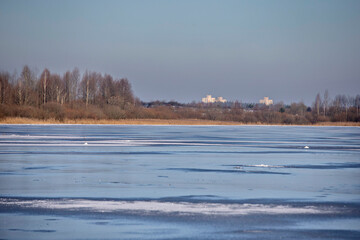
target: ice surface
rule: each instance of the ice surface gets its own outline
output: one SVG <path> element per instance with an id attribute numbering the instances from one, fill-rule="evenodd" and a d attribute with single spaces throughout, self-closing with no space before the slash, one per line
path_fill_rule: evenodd
<path id="1" fill-rule="evenodd" d="M 62 210 L 82 210 L 98 212 L 133 211 L 140 212 L 176 213 L 185 214 L 223 215 L 229 216 L 234 215 L 261 214 L 325 214 L 336 213 L 337 210 L 333 209 L 324 209 L 314 206 L 309 206 L 297 207 L 288 205 L 260 204 L 236 204 L 214 203 L 201 203 L 179 202 L 142 201 L 102 201 L 96 200 L 74 199 L 48 200 L 12 200 L 2 198 L 0 201 L 0 206 L 4 207 L 9 206 L 15 206 L 25 208 Z"/>
<path id="2" fill-rule="evenodd" d="M 360 128 L 351 127 L 235 126 L 126 126 L 104 125 L 0 125 L 0 239 L 61 239 L 75 235 L 77 239 L 289 239 L 359 239 L 360 205 Z M 351 224 L 350 228 L 335 228 L 338 221 Z M 310 228 L 311 223 L 318 224 L 321 228 Z M 60 223 L 46 219 L 63 219 Z M 141 225 L 133 227 L 134 222 Z M 119 238 L 119 224 L 121 229 Z"/>

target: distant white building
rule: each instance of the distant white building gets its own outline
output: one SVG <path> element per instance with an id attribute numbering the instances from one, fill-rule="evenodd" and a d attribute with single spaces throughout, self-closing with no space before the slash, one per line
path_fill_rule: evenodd
<path id="1" fill-rule="evenodd" d="M 214 98 L 210 95 L 208 95 L 204 98 L 202 98 L 202 102 L 205 103 L 214 103 L 215 102 L 215 98 Z"/>
<path id="2" fill-rule="evenodd" d="M 225 103 L 228 101 L 222 97 L 218 97 L 215 101 L 218 102 Z"/>
<path id="3" fill-rule="evenodd" d="M 273 100 L 269 99 L 269 97 L 264 97 L 264 99 L 262 99 L 258 102 L 261 104 L 266 104 L 264 105 L 268 106 L 273 104 Z"/>
<path id="4" fill-rule="evenodd" d="M 222 97 L 219 97 L 215 98 L 210 95 L 208 95 L 204 98 L 202 98 L 202 102 L 205 103 L 214 103 L 218 102 L 221 103 L 225 103 L 228 101 Z"/>

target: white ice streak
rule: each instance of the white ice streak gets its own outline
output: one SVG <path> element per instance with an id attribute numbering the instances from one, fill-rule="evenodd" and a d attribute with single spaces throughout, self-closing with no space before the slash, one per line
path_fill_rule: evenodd
<path id="1" fill-rule="evenodd" d="M 181 143 L 185 144 L 189 144 L 220 145 L 225 144 L 229 145 L 231 143 L 235 144 L 242 143 L 248 143 L 255 144 L 253 143 L 264 144 L 303 144 L 306 142 L 278 141 L 271 141 L 263 140 L 259 141 L 253 140 L 222 140 L 220 144 L 218 140 L 202 140 L 198 139 L 190 140 L 184 140 L 162 139 L 155 139 L 157 140 L 151 139 L 108 139 L 104 138 L 104 140 L 98 141 L 93 142 L 117 143 L 129 143 L 152 144 L 181 144 Z M 62 140 L 85 139 L 89 140 L 93 139 L 97 139 L 97 137 L 88 136 L 84 136 L 78 135 L 79 136 L 69 135 L 29 135 L 7 134 L 0 134 L 0 140 L 12 140 L 10 139 L 19 140 L 33 140 L 52 139 L 56 141 L 57 139 Z"/>
<path id="2" fill-rule="evenodd" d="M 283 168 L 284 166 L 269 165 L 263 164 L 259 164 L 257 165 L 248 165 L 245 167 L 256 167 L 271 168 Z"/>
<path id="3" fill-rule="evenodd" d="M 87 145 L 84 141 L 93 146 L 136 146 L 159 145 L 178 145 L 195 146 L 220 145 L 222 144 L 202 142 L 200 141 L 195 143 L 190 141 L 174 140 L 159 140 L 137 139 L 109 139 L 97 140 L 97 137 L 81 136 L 56 135 L 54 136 L 32 135 L 13 135 L 0 135 L 0 146 L 4 146 L 23 145 L 29 146 L 36 145 L 59 146 L 76 146 Z M 8 141 L 15 141 L 9 143 Z"/>
<path id="4" fill-rule="evenodd" d="M 91 145 L 91 147 L 112 146 L 128 147 L 145 146 L 163 146 L 167 145 L 178 146 L 216 146 L 239 147 L 266 147 L 270 144 L 289 144 L 295 148 L 299 148 L 309 149 L 304 146 L 305 142 L 279 141 L 273 141 L 263 140 L 259 141 L 251 140 L 202 140 L 198 139 L 190 140 L 157 139 L 115 139 L 112 137 L 105 137 L 99 141 L 99 137 L 85 136 L 56 135 L 52 136 L 36 135 L 18 135 L 14 134 L 8 135 L 6 134 L 0 135 L 0 146 L 77 146 Z M 359 149 L 350 149 L 348 150 L 360 151 Z M 84 144 L 85 141 L 89 144 Z"/>
<path id="5" fill-rule="evenodd" d="M 81 137 L 79 136 L 61 135 L 26 135 L 8 134 L 1 134 L 0 136 L 0 140 L 3 139 L 73 139 Z"/>
<path id="6" fill-rule="evenodd" d="M 71 210 L 69 211 L 83 210 L 97 212 L 106 212 L 129 211 L 155 213 L 166 213 L 191 214 L 214 215 L 238 215 L 261 214 L 318 214 L 333 213 L 334 211 L 316 208 L 315 206 L 306 206 L 296 207 L 288 205 L 258 204 L 207 203 L 172 202 L 148 201 L 111 201 L 87 200 L 81 199 L 59 200 L 12 200 L 0 199 L 0 205 L 9 205 L 30 208 L 61 210 Z"/>

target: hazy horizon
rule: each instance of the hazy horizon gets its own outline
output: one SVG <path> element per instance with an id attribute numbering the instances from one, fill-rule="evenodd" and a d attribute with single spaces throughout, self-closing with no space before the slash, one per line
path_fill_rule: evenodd
<path id="1" fill-rule="evenodd" d="M 355 95 L 360 93 L 360 1 L 320 1 L 126 1 L 14 1 L 0 0 L 0 30 L 2 37 L 0 44 L 0 71 L 7 71 L 11 73 L 15 70 L 19 73 L 24 65 L 28 65 L 40 73 L 46 67 L 52 72 L 62 74 L 77 66 L 82 73 L 87 69 L 93 71 L 110 74 L 115 78 L 128 78 L 132 85 L 135 95 L 144 101 L 159 100 L 186 102 L 199 101 L 208 94 L 218 97 L 245 102 L 257 102 L 266 95 L 276 102 L 283 101 L 287 103 L 303 101 L 310 106 L 319 91 L 322 95 L 327 88 L 332 98 L 337 94 Z"/>

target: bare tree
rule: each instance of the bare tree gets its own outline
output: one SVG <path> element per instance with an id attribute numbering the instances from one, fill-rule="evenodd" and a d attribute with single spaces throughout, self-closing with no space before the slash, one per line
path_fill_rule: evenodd
<path id="1" fill-rule="evenodd" d="M 95 73 L 97 72 L 90 72 L 86 71 L 84 75 L 80 84 L 80 89 L 82 96 L 82 97 L 85 102 L 85 103 L 87 107 L 89 103 L 95 103 L 95 98 L 97 87 L 97 81 L 101 76 L 102 75 Z"/>
<path id="2" fill-rule="evenodd" d="M 24 104 L 23 103 L 23 90 L 21 78 L 15 75 L 14 84 L 14 103 L 20 105 Z"/>
<path id="3" fill-rule="evenodd" d="M 118 85 L 118 90 L 120 94 L 120 95 L 124 100 L 124 104 L 129 103 L 129 104 L 133 104 L 134 103 L 134 99 L 131 87 L 131 85 L 127 79 L 125 78 L 123 79 L 121 79 Z"/>
<path id="4" fill-rule="evenodd" d="M 70 80 L 70 92 L 69 101 L 73 101 L 77 99 L 77 90 L 80 77 L 79 69 L 75 67 L 71 73 Z"/>
<path id="5" fill-rule="evenodd" d="M 22 93 L 21 99 L 25 105 L 32 103 L 31 102 L 31 98 L 30 100 L 33 91 L 34 85 L 34 83 L 36 79 L 34 72 L 30 70 L 30 68 L 26 65 L 25 65 L 22 71 L 21 76 L 20 83 L 21 95 Z"/>
<path id="6" fill-rule="evenodd" d="M 336 95 L 333 101 L 333 106 L 335 110 L 335 114 L 337 114 L 341 112 L 341 95 Z"/>
<path id="7" fill-rule="evenodd" d="M 40 77 L 39 85 L 38 90 L 39 88 L 39 93 L 41 100 L 41 101 L 44 105 L 47 101 L 47 95 L 48 87 L 50 80 L 50 76 L 51 76 L 50 72 L 46 67 L 42 73 Z"/>
<path id="8" fill-rule="evenodd" d="M 304 116 L 305 113 L 307 108 L 305 104 L 302 102 L 298 102 L 300 103 L 292 103 L 290 106 L 289 113 L 293 114 L 295 115 Z"/>
<path id="9" fill-rule="evenodd" d="M 335 108 L 335 112 L 338 113 L 346 112 L 345 113 L 345 119 L 343 120 L 347 121 L 348 116 L 348 112 L 349 98 L 345 95 L 336 95 L 334 99 L 333 104 Z"/>
<path id="10" fill-rule="evenodd" d="M 101 78 L 99 85 L 100 97 L 103 101 L 108 102 L 110 98 L 111 97 L 115 95 L 114 83 L 113 79 L 111 75 L 106 74 L 103 78 Z"/>
<path id="11" fill-rule="evenodd" d="M 341 104 L 342 108 L 345 110 L 345 114 L 346 120 L 345 118 L 346 122 L 348 118 L 348 112 L 349 98 L 345 95 L 341 95 Z"/>
<path id="12" fill-rule="evenodd" d="M 63 80 L 64 90 L 64 99 L 65 103 L 68 103 L 70 101 L 71 91 L 71 73 L 72 72 L 68 71 L 63 75 L 63 79 L 62 82 Z"/>
<path id="13" fill-rule="evenodd" d="M 16 89 L 16 102 L 20 105 L 26 104 L 28 99 L 27 94 L 29 93 L 29 89 L 27 87 L 29 84 L 31 77 L 31 75 L 29 67 L 26 64 L 23 69 L 19 78 L 17 78 Z"/>
<path id="14" fill-rule="evenodd" d="M 360 103 L 360 95 L 356 95 L 355 100 L 355 104 L 357 115 L 357 117 L 359 117 L 359 113 Z"/>
<path id="15" fill-rule="evenodd" d="M 9 103 L 10 101 L 10 97 L 11 87 L 9 81 L 10 83 L 10 76 L 8 72 L 3 72 L 1 73 L 0 74 L 0 104 Z"/>
<path id="16" fill-rule="evenodd" d="M 318 93 L 315 100 L 314 107 L 316 110 L 317 115 L 321 114 L 320 113 L 321 99 L 320 94 Z"/>
<path id="17" fill-rule="evenodd" d="M 80 85 L 80 89 L 79 89 L 81 93 L 82 98 L 85 102 L 87 107 L 89 100 L 89 77 L 90 79 L 89 73 L 87 70 L 83 75 L 82 81 L 81 81 Z"/>
<path id="18" fill-rule="evenodd" d="M 49 79 L 48 81 L 46 95 L 46 101 L 48 102 L 52 102 L 63 103 L 64 84 L 63 83 L 61 78 L 60 75 L 56 74 L 51 74 Z"/>
<path id="19" fill-rule="evenodd" d="M 323 106 L 324 116 L 326 116 L 328 106 L 329 102 L 329 94 L 327 89 L 324 94 L 323 101 Z"/>

